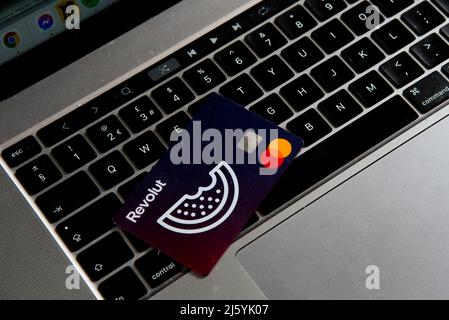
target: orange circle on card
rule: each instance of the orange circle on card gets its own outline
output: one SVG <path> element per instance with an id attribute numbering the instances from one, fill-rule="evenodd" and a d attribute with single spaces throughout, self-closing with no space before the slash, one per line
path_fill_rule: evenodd
<path id="1" fill-rule="evenodd" d="M 265 167 L 269 169 L 276 169 L 282 165 L 284 161 L 284 158 L 281 158 L 275 157 L 271 155 L 269 150 L 268 149 L 260 155 L 260 163 Z"/>
<path id="2" fill-rule="evenodd" d="M 268 151 L 271 157 L 275 157 L 279 159 L 283 159 L 287 157 L 291 154 L 292 150 L 292 146 L 291 146 L 290 142 L 285 139 L 280 138 L 274 140 L 270 143 L 268 147 Z"/>

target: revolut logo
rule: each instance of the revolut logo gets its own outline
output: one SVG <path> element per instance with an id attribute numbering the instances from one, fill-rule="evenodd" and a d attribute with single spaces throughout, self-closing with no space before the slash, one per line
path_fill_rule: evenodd
<path id="1" fill-rule="evenodd" d="M 160 180 L 156 180 L 154 187 L 149 188 L 147 189 L 148 193 L 147 194 L 141 202 L 134 210 L 129 212 L 126 216 L 126 218 L 130 221 L 137 224 L 137 220 L 141 218 L 141 217 L 146 211 L 149 207 L 151 203 L 155 201 L 157 196 L 164 190 L 164 186 L 168 185 Z"/>

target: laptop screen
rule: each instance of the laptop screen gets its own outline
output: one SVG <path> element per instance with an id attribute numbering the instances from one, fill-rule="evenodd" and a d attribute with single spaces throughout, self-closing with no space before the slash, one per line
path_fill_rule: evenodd
<path id="1" fill-rule="evenodd" d="M 3 100 L 19 92 L 98 48 L 182 0 L 144 1 L 136 0 L 10 0 L 0 2 L 0 78 L 5 80 L 0 87 L 0 100 Z"/>

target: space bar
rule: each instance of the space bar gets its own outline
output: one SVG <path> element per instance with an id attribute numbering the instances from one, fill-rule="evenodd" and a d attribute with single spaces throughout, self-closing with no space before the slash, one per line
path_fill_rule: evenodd
<path id="1" fill-rule="evenodd" d="M 391 136 L 415 120 L 418 116 L 400 96 L 395 96 L 386 102 L 355 121 L 297 158 L 291 165 L 257 211 L 264 215 L 272 212 L 352 161 Z"/>

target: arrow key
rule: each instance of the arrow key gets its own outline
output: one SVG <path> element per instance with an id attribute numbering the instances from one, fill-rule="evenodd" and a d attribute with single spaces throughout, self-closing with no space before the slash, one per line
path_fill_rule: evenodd
<path id="1" fill-rule="evenodd" d="M 423 40 L 419 42 L 415 45 L 411 47 L 411 51 L 419 60 L 426 68 L 430 69 L 434 67 L 448 59 L 449 59 L 449 45 L 442 39 L 436 34 L 431 34 Z"/>

